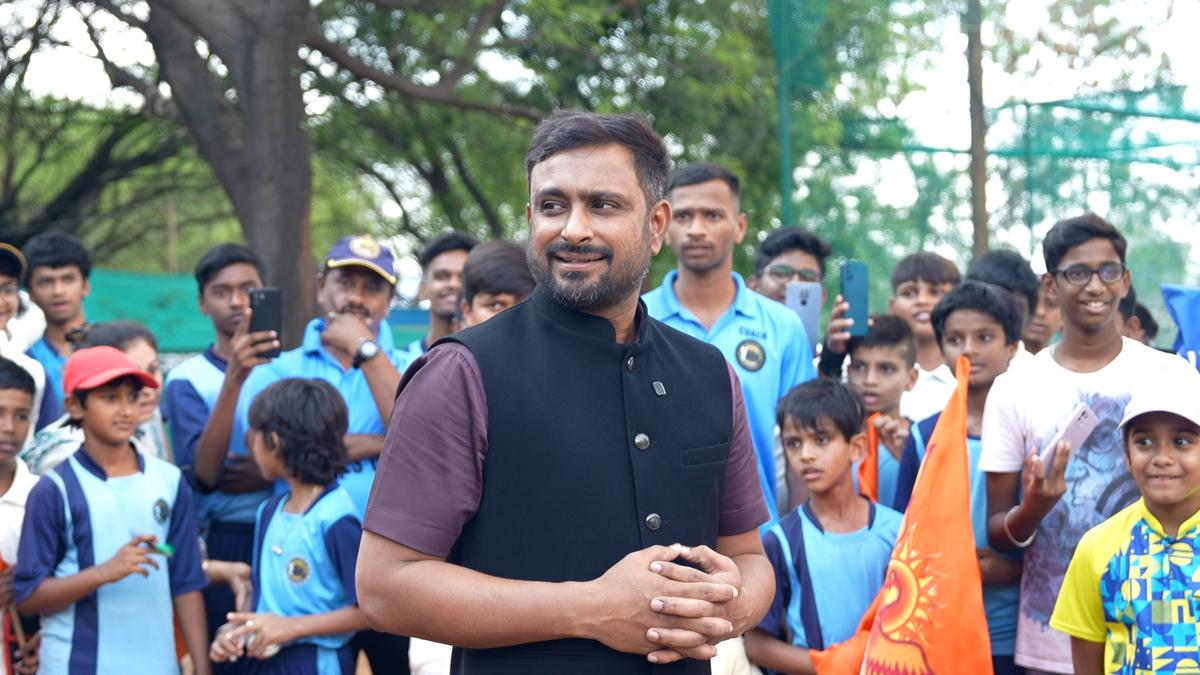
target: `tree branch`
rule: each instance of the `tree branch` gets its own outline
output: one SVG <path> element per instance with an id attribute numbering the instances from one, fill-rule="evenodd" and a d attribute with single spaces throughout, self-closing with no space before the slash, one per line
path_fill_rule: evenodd
<path id="1" fill-rule="evenodd" d="M 505 234 L 503 225 L 498 214 L 492 204 L 482 192 L 469 169 L 456 143 L 451 139 L 447 145 L 455 169 L 467 190 L 478 205 L 493 238 L 502 238 Z"/>
<path id="2" fill-rule="evenodd" d="M 344 47 L 329 40 L 314 24 L 309 30 L 304 42 L 310 48 L 320 53 L 358 79 L 372 81 L 380 86 L 411 98 L 445 105 L 465 110 L 479 111 L 495 115 L 517 117 L 537 121 L 541 119 L 543 112 L 529 107 L 505 104 L 491 104 L 461 99 L 452 92 L 417 84 L 406 78 L 374 67 L 351 55 Z"/>
<path id="3" fill-rule="evenodd" d="M 214 51 L 231 69 L 240 67 L 241 57 L 246 41 L 246 36 L 243 28 L 246 23 L 242 16 L 242 3 L 219 0 L 152 0 L 151 5 L 151 14 L 158 8 L 168 12 L 198 35 L 206 40 Z"/>
<path id="4" fill-rule="evenodd" d="M 473 69 L 474 60 L 480 50 L 480 44 L 485 33 L 498 19 L 504 8 L 508 4 L 508 0 L 495 0 L 476 15 L 476 20 L 463 51 L 455 61 L 450 71 L 444 75 L 435 88 L 449 93 L 467 73 Z"/>

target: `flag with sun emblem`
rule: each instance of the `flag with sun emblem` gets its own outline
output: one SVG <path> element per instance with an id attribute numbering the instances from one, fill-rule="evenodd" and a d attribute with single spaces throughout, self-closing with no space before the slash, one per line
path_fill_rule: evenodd
<path id="1" fill-rule="evenodd" d="M 881 591 L 862 619 L 857 635 L 824 651 L 811 652 L 819 675 L 843 675 L 857 672 L 864 675 L 950 675 L 955 673 L 992 674 L 989 636 L 983 604 L 982 589 L 971 520 L 967 444 L 967 386 L 970 364 L 961 357 L 956 365 L 957 389 L 941 416 L 928 445 L 929 450 L 918 475 Z"/>

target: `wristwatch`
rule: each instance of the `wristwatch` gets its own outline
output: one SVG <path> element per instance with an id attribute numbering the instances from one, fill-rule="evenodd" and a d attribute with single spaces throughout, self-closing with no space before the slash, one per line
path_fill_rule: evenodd
<path id="1" fill-rule="evenodd" d="M 378 355 L 381 351 L 378 342 L 364 338 L 361 339 L 355 352 L 353 363 L 353 368 L 359 368 L 362 364 Z"/>

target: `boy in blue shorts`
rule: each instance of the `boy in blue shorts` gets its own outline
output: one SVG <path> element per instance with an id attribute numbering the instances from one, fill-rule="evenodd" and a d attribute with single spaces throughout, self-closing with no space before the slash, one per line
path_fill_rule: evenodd
<path id="1" fill-rule="evenodd" d="M 104 346 L 78 350 L 68 358 L 63 375 L 66 408 L 73 422 L 83 427 L 84 443 L 76 453 L 40 479 L 29 495 L 14 578 L 14 598 L 22 613 L 42 615 L 41 668 L 47 673 L 178 673 L 179 666 L 176 655 L 172 615 L 176 616 L 197 675 L 210 674 L 203 603 L 199 590 L 206 586 L 189 488 L 177 466 L 136 451 L 130 440 L 138 426 L 138 398 L 142 386 L 158 387 L 155 377 L 138 369 L 126 354 L 115 348 Z"/>
<path id="2" fill-rule="evenodd" d="M 932 312 L 932 325 L 948 365 L 956 364 L 959 356 L 966 356 L 971 365 L 968 393 L 967 439 L 972 523 L 983 584 L 984 602 L 990 636 L 994 672 L 998 675 L 1008 675 L 1021 672 L 1014 662 L 1021 565 L 1019 557 L 1001 555 L 991 548 L 987 539 L 987 475 L 977 468 L 981 452 L 980 436 L 984 407 L 994 379 L 1006 371 L 1018 348 L 1025 313 L 1002 287 L 978 281 L 966 281 L 945 295 Z M 924 440 L 930 438 L 940 417 L 939 413 L 913 426 L 917 430 L 910 435 L 901 463 L 895 507 L 903 512 L 907 507 L 924 454 Z"/>
<path id="3" fill-rule="evenodd" d="M 1049 625 L 1070 635 L 1074 672 L 1080 675 L 1107 673 L 1196 673 L 1200 662 L 1200 464 L 1200 409 L 1196 397 L 1200 381 L 1193 370 L 1147 377 L 1133 393 L 1120 424 L 1128 466 L 1142 498 L 1086 533 L 1074 551 Z"/>
<path id="4" fill-rule="evenodd" d="M 862 458 L 866 450 L 865 413 L 861 400 L 843 384 L 829 379 L 818 379 L 795 387 L 781 400 L 777 414 L 791 480 L 804 483 L 812 497 L 767 530 L 763 537 L 766 554 L 775 569 L 776 596 L 761 624 L 744 636 L 749 660 L 767 669 L 790 673 L 814 673 L 809 649 L 823 649 L 851 637 L 883 583 L 901 521 L 901 514 L 858 495 L 853 484 L 854 463 Z"/>
<path id="5" fill-rule="evenodd" d="M 348 675 L 354 672 L 354 652 L 349 643 L 356 632 L 367 628 L 366 618 L 358 606 L 354 580 L 361 526 L 353 498 L 336 480 L 347 462 L 344 438 L 348 424 L 348 412 L 339 392 L 324 380 L 288 378 L 270 385 L 254 399 L 249 412 L 250 450 L 266 480 L 287 480 L 289 490 L 270 499 L 258 509 L 253 563 L 254 613 L 229 613 L 229 628 L 223 627 L 211 647 L 211 658 L 218 663 L 250 656 L 244 672 L 297 675 L 311 673 Z"/>

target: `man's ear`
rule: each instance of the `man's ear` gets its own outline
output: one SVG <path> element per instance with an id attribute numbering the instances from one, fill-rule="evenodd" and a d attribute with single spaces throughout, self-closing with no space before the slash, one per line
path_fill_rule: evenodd
<path id="1" fill-rule="evenodd" d="M 736 222 L 735 239 L 735 243 L 739 244 L 744 240 L 748 225 L 748 218 L 745 212 L 739 212 Z"/>
<path id="2" fill-rule="evenodd" d="M 656 255 L 660 251 L 665 240 L 666 234 L 672 219 L 672 210 L 669 201 L 663 199 L 652 206 L 648 215 L 651 238 L 651 256 Z"/>
<path id="3" fill-rule="evenodd" d="M 865 432 L 861 432 L 852 436 L 848 439 L 851 447 L 851 460 L 856 463 L 861 461 L 866 456 L 867 450 L 867 436 Z"/>

